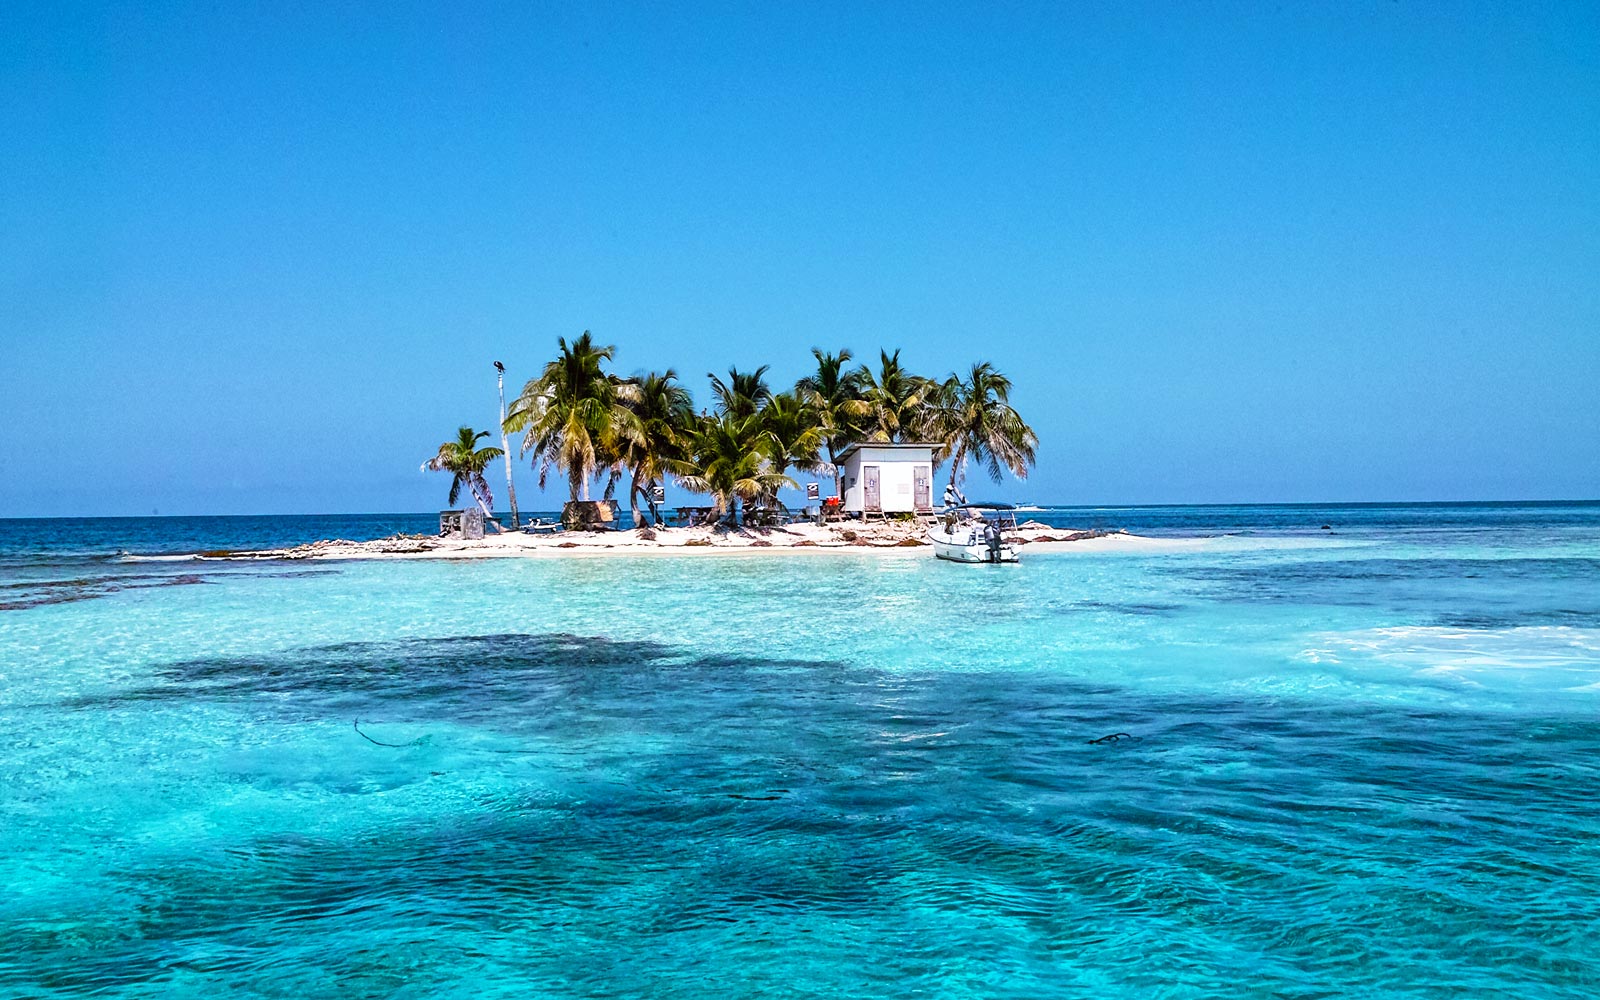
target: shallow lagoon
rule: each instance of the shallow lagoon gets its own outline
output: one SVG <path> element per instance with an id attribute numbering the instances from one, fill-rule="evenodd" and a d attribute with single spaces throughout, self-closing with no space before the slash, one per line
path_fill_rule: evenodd
<path id="1" fill-rule="evenodd" d="M 33 996 L 1099 996 L 1589 996 L 1600 987 L 1591 941 L 1600 924 L 1600 718 L 1600 506 L 1168 509 L 1163 526 L 1172 534 L 1233 533 L 1159 555 L 1028 554 L 1020 567 L 956 567 L 919 552 L 274 565 L 123 563 L 94 546 L 13 548 L 8 574 L 31 584 L 149 574 L 149 586 L 85 584 L 68 600 L 0 612 L 0 930 L 0 993 Z"/>

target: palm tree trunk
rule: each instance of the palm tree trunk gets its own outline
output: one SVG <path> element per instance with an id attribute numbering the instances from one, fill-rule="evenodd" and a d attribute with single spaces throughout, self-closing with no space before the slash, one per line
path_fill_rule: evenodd
<path id="1" fill-rule="evenodd" d="M 486 524 L 494 521 L 493 514 L 476 485 L 469 480 L 468 486 L 468 490 L 474 500 L 484 515 Z"/>
<path id="2" fill-rule="evenodd" d="M 770 491 L 762 496 L 763 505 L 769 507 L 776 507 L 780 506 L 780 502 L 778 498 L 778 487 L 774 486 Z M 787 463 L 775 463 L 773 465 L 775 471 L 780 475 L 786 474 L 787 469 Z"/>
<path id="3" fill-rule="evenodd" d="M 957 484 L 960 477 L 966 456 L 966 449 L 964 445 L 959 445 L 952 457 L 949 484 L 952 489 L 957 489 Z"/>
<path id="4" fill-rule="evenodd" d="M 636 530 L 643 527 L 643 518 L 638 503 L 638 498 L 640 494 L 639 476 L 635 473 L 631 479 L 629 499 L 633 523 Z"/>
<path id="5" fill-rule="evenodd" d="M 842 472 L 837 463 L 835 448 L 833 443 L 829 441 L 828 448 L 830 465 L 834 467 L 835 481 L 835 496 L 839 497 L 842 505 L 843 488 L 842 487 Z"/>

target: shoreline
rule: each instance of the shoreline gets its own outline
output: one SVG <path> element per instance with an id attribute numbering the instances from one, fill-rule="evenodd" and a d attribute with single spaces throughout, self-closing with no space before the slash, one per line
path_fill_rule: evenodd
<path id="1" fill-rule="evenodd" d="M 932 546 L 925 538 L 926 525 L 919 521 L 866 524 L 855 522 L 828 525 L 802 524 L 760 529 L 660 528 L 645 532 L 633 530 L 542 534 L 512 533 L 487 536 L 479 540 L 449 539 L 418 535 L 398 535 L 362 542 L 332 539 L 278 549 L 201 551 L 187 557 L 154 557 L 169 560 L 188 558 L 201 561 L 420 559 L 483 559 L 621 555 L 725 555 L 863 553 L 925 554 Z M 1024 527 L 1005 536 L 1025 552 L 1091 551 L 1098 552 L 1133 551 L 1192 546 L 1191 540 L 1149 538 L 1120 531 L 1072 530 Z"/>

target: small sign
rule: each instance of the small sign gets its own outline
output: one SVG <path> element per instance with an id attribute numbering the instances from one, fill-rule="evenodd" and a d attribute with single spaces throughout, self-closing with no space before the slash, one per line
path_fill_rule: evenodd
<path id="1" fill-rule="evenodd" d="M 651 487 L 651 495 L 655 503 L 664 503 L 666 498 L 664 486 L 660 484 L 653 484 Z"/>
<path id="2" fill-rule="evenodd" d="M 806 490 L 807 500 L 812 501 L 817 501 L 820 497 L 820 488 L 818 483 L 813 482 L 806 484 Z"/>

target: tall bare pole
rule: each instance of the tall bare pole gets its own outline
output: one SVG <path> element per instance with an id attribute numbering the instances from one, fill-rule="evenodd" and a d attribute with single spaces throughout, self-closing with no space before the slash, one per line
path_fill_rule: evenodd
<path id="1" fill-rule="evenodd" d="M 500 425 L 502 440 L 503 459 L 505 463 L 508 496 L 511 510 L 512 530 L 517 530 L 520 526 L 520 521 L 513 479 L 512 464 L 507 433 L 505 428 L 506 414 L 506 406 L 504 396 L 504 365 L 499 361 L 495 361 L 494 365 L 497 371 L 497 378 L 500 406 Z"/>

